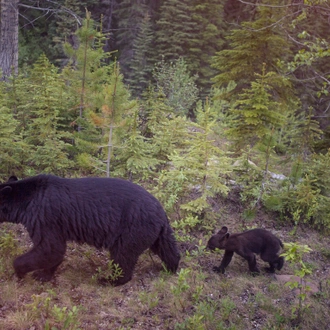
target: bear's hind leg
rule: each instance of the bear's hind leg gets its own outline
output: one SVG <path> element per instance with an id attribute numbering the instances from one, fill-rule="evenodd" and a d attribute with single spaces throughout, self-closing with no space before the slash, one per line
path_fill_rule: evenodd
<path id="1" fill-rule="evenodd" d="M 269 273 L 275 273 L 275 269 L 280 270 L 283 266 L 284 262 L 284 258 L 283 257 L 279 257 L 277 254 L 272 252 L 266 251 L 266 252 L 260 255 L 261 259 L 266 262 L 268 262 L 270 266 L 269 268 L 267 267 L 264 269 Z"/>
<path id="2" fill-rule="evenodd" d="M 110 256 L 112 260 L 114 265 L 118 265 L 120 269 L 121 273 L 117 278 L 113 279 L 106 278 L 102 278 L 98 281 L 102 284 L 110 284 L 114 286 L 122 285 L 128 282 L 132 279 L 134 268 L 136 264 L 141 253 L 135 249 L 127 247 L 124 247 L 119 253 L 117 248 L 110 249 Z"/>
<path id="3" fill-rule="evenodd" d="M 256 275 L 260 273 L 260 272 L 257 266 L 256 258 L 255 254 L 251 252 L 250 254 L 244 256 L 244 258 L 248 261 L 249 269 L 253 275 Z"/>

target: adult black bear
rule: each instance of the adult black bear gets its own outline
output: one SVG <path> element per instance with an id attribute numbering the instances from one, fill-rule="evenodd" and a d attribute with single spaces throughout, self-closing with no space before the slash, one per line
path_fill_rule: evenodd
<path id="1" fill-rule="evenodd" d="M 66 241 L 91 244 L 97 248 L 105 248 L 109 250 L 112 260 L 120 266 L 124 275 L 112 284 L 119 285 L 126 283 L 131 279 L 134 267 L 141 253 L 149 248 L 160 257 L 169 271 L 176 272 L 180 258 L 173 233 L 164 210 L 157 199 L 140 186 L 124 180 L 112 178 L 91 178 L 67 179 L 49 175 L 39 175 L 18 181 L 16 177 L 11 177 L 8 182 L 0 185 L 0 222 L 22 223 L 28 231 L 34 245 L 31 250 L 15 259 L 14 264 L 15 271 L 18 277 L 22 278 L 26 273 L 34 271 L 34 277 L 42 281 L 48 281 L 53 277 L 54 273 L 63 260 L 66 249 Z"/>
<path id="2" fill-rule="evenodd" d="M 213 271 L 224 273 L 232 258 L 234 252 L 246 259 L 248 262 L 249 268 L 252 273 L 258 273 L 260 272 L 257 266 L 255 254 L 260 254 L 261 259 L 269 263 L 270 267 L 266 270 L 274 274 L 275 269 L 280 270 L 284 264 L 284 258 L 278 255 L 280 248 L 284 246 L 279 239 L 269 231 L 262 229 L 253 229 L 242 233 L 238 233 L 230 235 L 228 232 L 228 228 L 224 226 L 219 232 L 211 237 L 207 243 L 207 247 L 212 250 L 219 249 L 224 249 L 225 251 L 223 258 L 219 267 L 214 267 Z"/>

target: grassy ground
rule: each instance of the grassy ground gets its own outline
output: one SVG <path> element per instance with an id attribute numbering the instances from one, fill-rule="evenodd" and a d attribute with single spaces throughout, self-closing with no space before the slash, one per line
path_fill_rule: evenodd
<path id="1" fill-rule="evenodd" d="M 131 281 L 123 286 L 118 287 L 100 286 L 96 278 L 107 273 L 108 255 L 106 251 L 99 251 L 86 245 L 69 244 L 65 260 L 57 272 L 54 280 L 44 284 L 34 281 L 30 275 L 18 282 L 13 273 L 12 262 L 15 256 L 30 248 L 30 241 L 23 227 L 1 224 L 0 239 L 0 330 L 25 329 L 33 330 L 44 329 L 185 329 L 294 329 L 330 329 L 330 238 L 309 230 L 299 229 L 293 237 L 286 228 L 274 226 L 273 220 L 262 217 L 249 225 L 268 228 L 285 242 L 297 241 L 301 244 L 306 244 L 314 250 L 304 257 L 304 261 L 313 270 L 307 279 L 316 286 L 319 292 L 309 293 L 300 306 L 297 290 L 293 291 L 272 275 L 262 271 L 261 276 L 253 277 L 248 273 L 247 262 L 235 255 L 224 276 L 212 272 L 212 267 L 219 264 L 223 252 L 211 253 L 203 249 L 210 235 L 197 232 L 191 235 L 189 240 L 178 242 L 182 256 L 179 270 L 174 276 L 163 271 L 159 258 L 146 251 L 140 258 Z M 228 212 L 222 224 L 230 227 L 232 232 L 241 228 L 237 218 Z M 298 266 L 287 262 L 278 274 L 292 274 Z M 260 268 L 267 265 L 258 259 Z M 301 319 L 297 319 L 297 311 L 301 311 Z"/>

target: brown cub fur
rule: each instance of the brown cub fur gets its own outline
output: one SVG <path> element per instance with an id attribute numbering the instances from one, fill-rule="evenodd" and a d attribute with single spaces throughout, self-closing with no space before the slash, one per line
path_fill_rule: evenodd
<path id="1" fill-rule="evenodd" d="M 266 269 L 269 273 L 274 273 L 275 269 L 280 270 L 283 266 L 284 262 L 284 258 L 279 256 L 279 252 L 283 245 L 279 238 L 278 238 L 269 231 L 262 229 L 253 229 L 242 233 L 230 234 L 228 232 L 228 228 L 224 226 L 220 231 L 209 239 L 207 246 L 212 251 L 217 248 L 226 250 L 225 251 L 223 258 L 219 267 L 214 267 L 213 271 L 224 273 L 231 260 L 234 253 L 236 253 L 248 261 L 249 268 L 252 273 L 258 273 L 260 272 L 257 266 L 255 254 L 259 254 L 262 260 L 269 263 L 270 267 Z"/>

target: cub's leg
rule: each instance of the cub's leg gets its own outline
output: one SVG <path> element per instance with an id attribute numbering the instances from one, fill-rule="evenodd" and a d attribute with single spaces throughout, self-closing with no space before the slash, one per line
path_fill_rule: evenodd
<path id="1" fill-rule="evenodd" d="M 265 251 L 264 253 L 260 255 L 261 259 L 266 262 L 268 262 L 270 266 L 269 268 L 265 268 L 266 271 L 270 273 L 274 273 L 276 268 L 277 269 L 280 270 L 283 266 L 284 262 L 284 258 L 283 257 L 279 257 L 277 253 L 275 253 L 272 251 Z"/>
<path id="2" fill-rule="evenodd" d="M 244 255 L 243 257 L 248 261 L 249 269 L 253 274 L 259 274 L 260 272 L 257 266 L 256 258 L 255 254 L 251 252 L 251 253 Z"/>
<path id="3" fill-rule="evenodd" d="M 234 252 L 226 250 L 224 254 L 223 258 L 219 267 L 213 267 L 213 271 L 224 274 L 225 272 L 225 268 L 228 266 L 232 259 Z"/>

